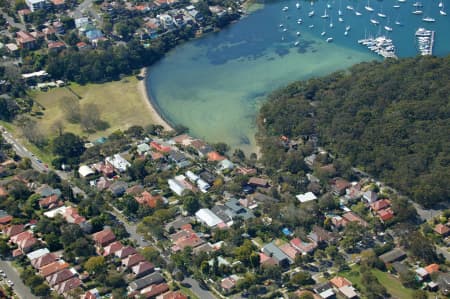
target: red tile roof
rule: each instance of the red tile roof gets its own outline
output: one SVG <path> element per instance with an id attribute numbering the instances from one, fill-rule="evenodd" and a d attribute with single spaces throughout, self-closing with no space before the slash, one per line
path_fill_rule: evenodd
<path id="1" fill-rule="evenodd" d="M 63 216 L 66 220 L 66 221 L 70 223 L 79 224 L 85 222 L 86 220 L 84 217 L 79 215 L 78 212 L 77 208 L 73 207 L 68 207 L 65 211 Z"/>
<path id="2" fill-rule="evenodd" d="M 137 253 L 136 249 L 130 246 L 125 246 L 127 247 L 124 247 L 120 250 L 114 253 L 115 256 L 121 259 L 122 259 L 130 255 Z"/>
<path id="3" fill-rule="evenodd" d="M 352 286 L 352 283 L 344 277 L 336 276 L 330 280 L 330 283 L 334 286 L 339 289 L 340 288 L 346 286 Z"/>
<path id="4" fill-rule="evenodd" d="M 263 265 L 278 265 L 278 262 L 273 258 L 263 253 L 259 253 L 260 259 L 260 264 Z"/>
<path id="5" fill-rule="evenodd" d="M 64 269 L 62 270 L 57 272 L 53 274 L 46 277 L 46 279 L 50 286 L 52 286 L 52 287 L 75 276 L 75 272 L 74 274 L 70 269 Z"/>
<path id="6" fill-rule="evenodd" d="M 431 264 L 423 268 L 430 274 L 431 274 L 435 272 L 438 272 L 439 270 L 439 265 L 437 264 Z"/>
<path id="7" fill-rule="evenodd" d="M 39 270 L 41 268 L 47 265 L 56 261 L 57 260 L 57 256 L 55 254 L 51 253 L 48 253 L 38 258 L 31 260 L 31 263 L 33 267 Z"/>
<path id="8" fill-rule="evenodd" d="M 105 247 L 104 248 L 103 256 L 106 256 L 111 255 L 120 250 L 124 247 L 120 241 L 117 241 L 110 244 Z"/>
<path id="9" fill-rule="evenodd" d="M 386 199 L 382 199 L 375 202 L 370 205 L 372 209 L 372 210 L 377 211 L 384 209 L 390 206 L 391 204 L 390 200 Z"/>
<path id="10" fill-rule="evenodd" d="M 441 224 L 437 224 L 434 229 L 435 232 L 441 235 L 446 235 L 450 233 L 450 228 L 445 225 Z"/>
<path id="11" fill-rule="evenodd" d="M 217 152 L 216 151 L 212 151 L 207 154 L 207 160 L 210 161 L 221 161 L 226 159 L 225 157 L 221 155 Z"/>
<path id="12" fill-rule="evenodd" d="M 288 256 L 292 259 L 294 260 L 299 253 L 297 250 L 288 243 L 282 244 L 284 245 L 279 246 L 279 249 L 285 253 Z"/>
<path id="13" fill-rule="evenodd" d="M 135 275 L 139 275 L 143 273 L 146 273 L 153 272 L 154 268 L 154 265 L 151 263 L 147 261 L 144 261 L 140 262 L 136 265 L 132 267 L 132 271 Z"/>
<path id="14" fill-rule="evenodd" d="M 48 208 L 49 206 L 58 202 L 58 195 L 56 194 L 54 194 L 50 196 L 39 200 L 39 206 L 42 208 Z"/>
<path id="15" fill-rule="evenodd" d="M 98 232 L 92 235 L 92 237 L 96 244 L 103 247 L 103 246 L 107 245 L 115 240 L 116 238 L 114 234 L 111 229 L 105 229 L 103 230 Z"/>
<path id="16" fill-rule="evenodd" d="M 15 225 L 11 225 L 3 229 L 3 233 L 8 237 L 11 237 L 23 232 L 24 230 L 24 225 L 22 224 L 19 224 Z"/>
<path id="17" fill-rule="evenodd" d="M 360 217 L 354 213 L 352 212 L 348 212 L 344 214 L 341 217 L 350 222 L 357 222 L 362 226 L 367 227 L 368 225 L 369 224 Z"/>
<path id="18" fill-rule="evenodd" d="M 12 243 L 17 244 L 20 242 L 24 241 L 22 240 L 33 238 L 33 233 L 29 231 L 25 231 L 13 236 L 12 235 L 11 239 L 10 239 Z"/>
<path id="19" fill-rule="evenodd" d="M 131 255 L 122 260 L 122 265 L 128 268 L 134 266 L 143 261 L 145 261 L 145 259 L 141 254 L 137 253 L 132 255 Z"/>
<path id="20" fill-rule="evenodd" d="M 67 292 L 81 285 L 81 281 L 78 277 L 74 277 L 61 283 L 55 286 L 54 289 L 60 294 L 66 293 Z"/>
<path id="21" fill-rule="evenodd" d="M 168 292 L 163 294 L 157 297 L 157 299 L 188 299 L 188 297 L 180 292 L 181 291 L 170 291 Z"/>
<path id="22" fill-rule="evenodd" d="M 161 195 L 153 195 L 147 191 L 145 191 L 141 193 L 141 196 L 136 196 L 135 199 L 138 203 L 143 204 L 147 204 L 149 207 L 154 208 L 157 206 L 158 202 L 161 202 L 162 200 Z"/>
<path id="23" fill-rule="evenodd" d="M 381 210 L 380 209 L 377 213 L 381 220 L 383 221 L 387 221 L 393 218 L 394 216 L 394 212 L 389 208 Z"/>
<path id="24" fill-rule="evenodd" d="M 143 296 L 143 298 L 151 298 L 158 295 L 163 293 L 169 290 L 169 288 L 167 284 L 166 283 L 162 283 L 160 284 L 152 285 L 148 287 L 141 290 L 141 296 Z"/>
<path id="25" fill-rule="evenodd" d="M 298 250 L 303 253 L 307 253 L 313 251 L 317 246 L 318 245 L 314 242 L 313 241 L 309 242 L 304 242 L 300 239 L 299 238 L 295 238 L 290 241 L 290 243 L 291 245 Z"/>
<path id="26" fill-rule="evenodd" d="M 10 223 L 12 221 L 13 217 L 11 215 L 7 215 L 5 216 L 0 218 L 0 225 L 4 225 Z"/>
<path id="27" fill-rule="evenodd" d="M 69 264 L 63 261 L 64 260 L 60 260 L 49 264 L 43 267 L 39 270 L 39 274 L 44 277 L 46 277 L 55 273 L 61 270 L 65 269 L 69 267 Z"/>
<path id="28" fill-rule="evenodd" d="M 248 182 L 248 184 L 257 186 L 264 187 L 268 186 L 268 180 L 266 179 L 254 177 L 251 177 Z"/>

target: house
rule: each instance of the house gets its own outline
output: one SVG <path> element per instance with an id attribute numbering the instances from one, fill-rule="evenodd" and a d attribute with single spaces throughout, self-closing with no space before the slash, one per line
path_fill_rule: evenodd
<path id="1" fill-rule="evenodd" d="M 439 265 L 437 264 L 431 264 L 423 268 L 428 272 L 426 273 L 431 274 L 439 271 Z"/>
<path id="2" fill-rule="evenodd" d="M 20 233 L 15 235 L 10 238 L 11 243 L 16 244 L 16 245 L 23 241 L 24 240 L 28 239 L 33 238 L 33 233 L 30 231 L 24 231 Z"/>
<path id="3" fill-rule="evenodd" d="M 147 261 L 142 261 L 132 267 L 132 271 L 135 276 L 135 278 L 139 278 L 151 273 L 154 272 L 154 265 L 151 263 Z"/>
<path id="4" fill-rule="evenodd" d="M 398 261 L 392 263 L 392 267 L 397 274 L 400 275 L 404 275 L 408 273 L 410 271 L 409 266 L 404 263 L 402 263 Z"/>
<path id="5" fill-rule="evenodd" d="M 77 274 L 76 270 L 72 268 L 73 269 L 64 269 L 60 271 L 46 277 L 46 279 L 50 286 L 52 287 L 65 281 L 73 277 Z"/>
<path id="6" fill-rule="evenodd" d="M 254 177 L 253 177 L 249 179 L 248 184 L 249 185 L 256 187 L 260 187 L 265 188 L 269 187 L 269 184 L 267 179 L 260 178 Z"/>
<path id="7" fill-rule="evenodd" d="M 166 145 L 164 145 L 155 141 L 151 141 L 153 142 L 150 142 L 150 146 L 157 151 L 163 153 L 169 153 L 171 151 L 171 147 Z"/>
<path id="8" fill-rule="evenodd" d="M 139 184 L 132 186 L 127 189 L 125 193 L 129 195 L 136 196 L 140 195 L 141 193 L 145 191 L 143 186 Z"/>
<path id="9" fill-rule="evenodd" d="M 222 279 L 220 283 L 221 289 L 226 293 L 228 293 L 233 290 L 236 286 L 237 282 L 239 278 L 237 275 L 231 275 L 227 277 Z"/>
<path id="10" fill-rule="evenodd" d="M 396 261 L 399 261 L 405 258 L 406 257 L 406 253 L 402 250 L 399 248 L 395 248 L 390 251 L 385 253 L 378 257 L 386 264 L 388 263 L 392 263 Z"/>
<path id="11" fill-rule="evenodd" d="M 385 222 L 393 218 L 394 217 L 394 213 L 391 208 L 387 208 L 387 209 L 380 210 L 377 212 L 378 216 L 381 220 L 383 222 Z"/>
<path id="12" fill-rule="evenodd" d="M 32 266 L 38 270 L 39 270 L 43 267 L 56 261 L 57 260 L 57 256 L 55 254 L 51 253 L 48 253 L 35 259 L 32 259 L 31 262 Z"/>
<path id="13" fill-rule="evenodd" d="M 176 144 L 180 144 L 184 146 L 189 146 L 193 140 L 189 135 L 185 134 L 181 134 L 181 135 L 176 136 L 172 138 L 172 142 L 173 140 Z"/>
<path id="14" fill-rule="evenodd" d="M 317 243 L 316 243 L 313 241 L 309 242 L 305 242 L 299 238 L 295 238 L 291 240 L 290 243 L 296 250 L 303 254 L 305 254 L 309 253 L 313 251 L 317 248 Z"/>
<path id="15" fill-rule="evenodd" d="M 257 170 L 254 168 L 245 167 L 241 166 L 237 166 L 236 168 L 236 172 L 240 174 L 246 175 L 250 176 L 255 175 L 257 174 Z"/>
<path id="16" fill-rule="evenodd" d="M 142 155 L 147 153 L 150 149 L 150 146 L 146 143 L 142 143 L 138 145 L 137 146 L 137 151 L 138 155 Z"/>
<path id="17" fill-rule="evenodd" d="M 347 212 L 342 215 L 342 218 L 349 222 L 356 222 L 360 225 L 364 227 L 368 227 L 368 223 L 360 217 L 354 213 L 352 212 Z"/>
<path id="18" fill-rule="evenodd" d="M 39 200 L 39 207 L 42 209 L 50 209 L 54 208 L 58 206 L 59 196 L 56 194 L 54 194 L 50 196 Z"/>
<path id="19" fill-rule="evenodd" d="M 315 286 L 314 288 L 314 292 L 324 299 L 335 298 L 335 293 L 330 283 L 326 282 Z"/>
<path id="20" fill-rule="evenodd" d="M 218 167 L 219 171 L 225 171 L 232 170 L 234 167 L 234 163 L 233 163 L 229 160 L 228 159 L 224 159 L 218 163 Z"/>
<path id="21" fill-rule="evenodd" d="M 347 286 L 347 285 L 338 289 L 338 292 L 344 297 L 348 299 L 352 299 L 359 298 L 359 296 L 356 291 L 354 287 L 352 286 Z"/>
<path id="22" fill-rule="evenodd" d="M 128 185 L 126 182 L 122 181 L 116 181 L 108 187 L 108 189 L 114 196 L 118 197 L 123 195 L 128 187 Z"/>
<path id="23" fill-rule="evenodd" d="M 140 298 L 153 298 L 158 295 L 168 291 L 169 290 L 169 286 L 165 283 L 159 283 L 161 284 L 157 284 L 146 287 L 145 289 L 141 290 L 141 294 L 137 297 Z"/>
<path id="24" fill-rule="evenodd" d="M 368 204 L 371 204 L 377 201 L 378 199 L 377 193 L 374 192 L 369 190 L 369 191 L 364 192 L 362 199 Z"/>
<path id="25" fill-rule="evenodd" d="M 55 9 L 57 10 L 61 10 L 65 8 L 65 0 L 50 0 L 50 1 Z"/>
<path id="26" fill-rule="evenodd" d="M 243 219 L 243 220 L 247 220 L 251 218 L 254 218 L 254 215 L 252 211 L 247 209 L 241 205 L 239 201 L 235 198 L 230 198 L 229 200 L 224 203 L 224 206 L 231 211 L 231 216 L 234 218 L 239 217 Z"/>
<path id="27" fill-rule="evenodd" d="M 138 253 L 137 252 L 135 248 L 131 246 L 126 246 L 119 250 L 114 253 L 114 255 L 120 259 L 122 259 L 134 254 Z"/>
<path id="28" fill-rule="evenodd" d="M 379 211 L 387 208 L 390 207 L 391 203 L 390 200 L 386 199 L 382 199 L 374 202 L 370 204 L 370 207 L 372 211 L 377 212 Z"/>
<path id="29" fill-rule="evenodd" d="M 155 284 L 159 284 L 163 282 L 164 282 L 164 278 L 162 276 L 159 272 L 155 272 L 153 273 L 138 279 L 130 283 L 128 287 L 129 292 L 139 291 L 151 285 Z"/>
<path id="30" fill-rule="evenodd" d="M 64 294 L 75 288 L 79 287 L 81 284 L 81 280 L 77 277 L 73 277 L 55 286 L 54 287 L 58 294 Z"/>
<path id="31" fill-rule="evenodd" d="M 278 247 L 272 242 L 267 244 L 262 248 L 262 252 L 268 256 L 272 257 L 276 260 L 279 265 L 284 266 L 288 266 L 288 265 L 293 263 L 293 260 L 287 255 Z"/>
<path id="32" fill-rule="evenodd" d="M 125 172 L 126 170 L 131 164 L 119 154 L 115 154 L 115 155 L 108 157 L 105 160 L 105 162 L 113 166 L 115 170 L 116 170 L 121 173 Z"/>
<path id="33" fill-rule="evenodd" d="M 260 260 L 260 264 L 263 266 L 273 266 L 278 265 L 278 261 L 274 258 L 269 255 L 264 254 L 266 253 L 260 252 L 262 253 L 259 253 Z"/>
<path id="34" fill-rule="evenodd" d="M 360 183 L 352 182 L 350 188 L 349 186 L 346 190 L 345 198 L 349 200 L 353 200 L 361 198 L 362 194 L 361 187 Z"/>
<path id="35" fill-rule="evenodd" d="M 3 229 L 3 234 L 7 236 L 7 237 L 11 237 L 23 232 L 25 226 L 22 224 L 19 224 L 15 225 L 10 225 Z"/>
<path id="36" fill-rule="evenodd" d="M 344 194 L 346 189 L 348 188 L 350 184 L 347 180 L 340 178 L 336 178 L 332 180 L 330 185 L 332 193 L 337 196 L 340 196 Z"/>
<path id="37" fill-rule="evenodd" d="M 134 197 L 136 201 L 140 204 L 144 204 L 147 205 L 152 208 L 156 208 L 158 204 L 158 203 L 163 202 L 161 195 L 157 194 L 158 195 L 153 195 L 147 191 L 143 191 L 140 196 L 136 196 Z"/>
<path id="38" fill-rule="evenodd" d="M 310 239 L 316 243 L 319 244 L 323 242 L 328 244 L 336 242 L 336 238 L 333 234 L 318 226 L 314 226 L 308 237 Z"/>
<path id="39" fill-rule="evenodd" d="M 289 257 L 290 259 L 295 260 L 295 259 L 299 253 L 294 247 L 289 244 L 291 243 L 286 243 L 284 244 L 279 246 L 279 249 Z"/>
<path id="40" fill-rule="evenodd" d="M 107 245 L 111 243 L 116 240 L 115 234 L 113 233 L 111 229 L 105 229 L 103 230 L 93 234 L 92 237 L 97 246 L 105 247 Z"/>
<path id="41" fill-rule="evenodd" d="M 63 260 L 60 260 L 53 262 L 44 266 L 39 269 L 39 274 L 45 278 L 57 272 L 67 268 L 69 267 L 69 264 L 67 263 Z"/>
<path id="42" fill-rule="evenodd" d="M 80 225 L 86 222 L 86 218 L 78 214 L 78 212 L 77 208 L 73 207 L 66 207 L 62 215 L 68 223 L 71 223 Z"/>
<path id="43" fill-rule="evenodd" d="M 315 200 L 318 198 L 311 192 L 307 192 L 307 193 L 296 195 L 296 198 L 302 203 L 308 202 L 311 201 Z"/>
<path id="44" fill-rule="evenodd" d="M 64 42 L 58 41 L 49 41 L 47 45 L 49 52 L 57 53 L 62 50 L 66 48 L 66 46 Z"/>
<path id="45" fill-rule="evenodd" d="M 90 167 L 86 165 L 83 165 L 79 167 L 78 172 L 80 175 L 80 176 L 84 178 L 91 175 L 95 174 L 95 171 Z"/>
<path id="46" fill-rule="evenodd" d="M 156 299 L 188 299 L 188 297 L 180 292 L 181 291 L 170 291 L 156 297 Z"/>
<path id="47" fill-rule="evenodd" d="M 27 257 L 30 261 L 38 258 L 45 255 L 49 254 L 51 252 L 46 248 L 42 248 L 31 252 L 27 254 Z"/>
<path id="48" fill-rule="evenodd" d="M 221 219 L 209 209 L 205 208 L 203 208 L 196 212 L 195 215 L 198 221 L 202 223 L 211 228 L 216 226 L 221 223 L 223 223 L 222 219 Z"/>
<path id="49" fill-rule="evenodd" d="M 422 267 L 420 267 L 414 270 L 414 271 L 417 277 L 420 281 L 422 281 L 428 278 L 429 277 L 429 273 Z"/>
<path id="50" fill-rule="evenodd" d="M 102 162 L 100 162 L 92 165 L 95 170 L 101 173 L 106 177 L 108 178 L 112 178 L 114 175 L 115 174 L 114 167 L 110 164 Z"/>
<path id="51" fill-rule="evenodd" d="M 140 263 L 141 262 L 145 261 L 145 259 L 141 254 L 137 253 L 135 254 L 130 255 L 122 260 L 122 266 L 128 268 L 132 267 Z"/>
<path id="52" fill-rule="evenodd" d="M 443 224 L 437 224 L 434 229 L 435 232 L 441 236 L 445 237 L 445 236 L 449 235 L 450 231 L 450 228 L 447 226 Z"/>
<path id="53" fill-rule="evenodd" d="M 219 152 L 213 151 L 209 151 L 207 154 L 207 160 L 210 162 L 216 162 L 221 161 L 226 159 L 227 158 L 223 156 L 218 153 Z"/>
<path id="54" fill-rule="evenodd" d="M 35 48 L 37 44 L 36 41 L 36 40 L 29 32 L 23 31 L 19 31 L 15 34 L 17 35 L 16 40 L 17 45 L 21 48 L 31 50 Z"/>
<path id="55" fill-rule="evenodd" d="M 103 256 L 107 256 L 112 255 L 119 251 L 120 249 L 121 251 L 124 247 L 120 241 L 116 241 L 110 244 L 105 247 L 104 246 L 103 252 Z"/>
<path id="56" fill-rule="evenodd" d="M 81 298 L 82 299 L 98 299 L 100 298 L 100 294 L 98 290 L 95 288 L 93 289 L 92 289 L 86 292 Z"/>
<path id="57" fill-rule="evenodd" d="M 47 7 L 47 3 L 46 0 L 26 0 L 25 2 L 31 11 L 34 12 L 37 10 L 41 9 L 45 9 Z"/>
<path id="58" fill-rule="evenodd" d="M 438 278 L 437 277 L 437 282 L 439 286 L 440 292 L 445 296 L 446 296 L 450 295 L 450 273 L 446 273 L 440 272 Z"/>
<path id="59" fill-rule="evenodd" d="M 45 184 L 44 184 L 35 190 L 35 192 L 41 195 L 41 197 L 48 197 L 55 194 L 59 196 L 61 196 L 61 190 L 60 190 L 57 188 L 55 188 L 55 189 Z"/>
<path id="60" fill-rule="evenodd" d="M 198 235 L 193 232 L 185 232 L 187 233 L 183 234 L 175 240 L 173 241 L 174 245 L 172 247 L 172 251 L 176 252 L 182 250 L 187 247 L 195 248 L 205 243 L 205 241 L 198 236 Z"/>
<path id="61" fill-rule="evenodd" d="M 168 155 L 169 160 L 173 162 L 180 168 L 188 166 L 191 164 L 187 159 L 185 155 L 181 152 L 177 150 L 170 150 L 169 153 L 169 157 Z"/>
<path id="62" fill-rule="evenodd" d="M 168 182 L 170 190 L 179 196 L 180 196 L 184 195 L 187 191 L 187 187 L 177 180 L 173 179 L 168 179 Z"/>
<path id="63" fill-rule="evenodd" d="M 330 281 L 331 284 L 334 288 L 339 289 L 345 286 L 352 286 L 352 284 L 349 280 L 345 278 L 340 276 L 333 277 Z"/>
<path id="64" fill-rule="evenodd" d="M 32 237 L 31 238 L 27 238 L 17 242 L 18 248 L 19 249 L 24 253 L 26 253 L 30 251 L 34 245 L 38 243 L 38 241 L 36 238 Z"/>

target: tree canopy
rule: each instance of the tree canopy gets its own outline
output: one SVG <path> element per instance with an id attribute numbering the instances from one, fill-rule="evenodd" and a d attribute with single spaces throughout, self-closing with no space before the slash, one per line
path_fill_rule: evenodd
<path id="1" fill-rule="evenodd" d="M 442 58 L 434 57 L 421 57 L 379 62 L 367 62 L 356 65 L 345 71 L 337 72 L 325 77 L 295 82 L 282 89 L 275 91 L 261 108 L 259 117 L 260 131 L 264 139 L 261 143 L 263 155 L 269 153 L 271 157 L 264 157 L 270 161 L 284 161 L 287 154 L 276 145 L 282 135 L 292 138 L 318 136 L 320 143 L 355 166 L 361 168 L 398 189 L 424 205 L 430 205 L 449 200 L 450 188 L 446 182 L 450 181 L 450 142 L 448 135 L 450 128 L 450 107 L 448 103 L 450 92 L 450 56 Z"/>

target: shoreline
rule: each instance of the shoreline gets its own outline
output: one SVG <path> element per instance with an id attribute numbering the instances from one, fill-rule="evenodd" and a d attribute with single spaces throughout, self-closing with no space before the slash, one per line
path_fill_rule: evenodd
<path id="1" fill-rule="evenodd" d="M 159 112 L 152 99 L 148 92 L 146 83 L 147 75 L 147 68 L 142 68 L 140 71 L 139 76 L 143 78 L 138 82 L 138 90 L 150 113 L 151 118 L 153 123 L 159 125 L 163 126 L 165 131 L 173 131 L 174 129 L 169 122 L 165 120 Z"/>

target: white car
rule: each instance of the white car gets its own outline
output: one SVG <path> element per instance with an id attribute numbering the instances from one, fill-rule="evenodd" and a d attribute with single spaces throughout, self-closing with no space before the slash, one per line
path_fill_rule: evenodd
<path id="1" fill-rule="evenodd" d="M 14 284 L 11 280 L 7 280 L 7 284 L 10 286 L 13 286 Z"/>

